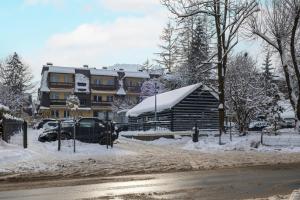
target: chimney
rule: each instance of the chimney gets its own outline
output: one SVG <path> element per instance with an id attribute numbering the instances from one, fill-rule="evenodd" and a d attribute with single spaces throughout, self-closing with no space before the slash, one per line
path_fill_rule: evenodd
<path id="1" fill-rule="evenodd" d="M 46 65 L 49 66 L 53 66 L 53 63 L 49 62 L 47 62 Z"/>
<path id="2" fill-rule="evenodd" d="M 101 68 L 107 70 L 107 67 L 103 67 Z"/>
<path id="3" fill-rule="evenodd" d="M 88 65 L 83 65 L 84 68 L 88 68 Z"/>
<path id="4" fill-rule="evenodd" d="M 121 68 L 120 70 L 119 68 L 119 71 L 123 71 L 125 70 Z"/>

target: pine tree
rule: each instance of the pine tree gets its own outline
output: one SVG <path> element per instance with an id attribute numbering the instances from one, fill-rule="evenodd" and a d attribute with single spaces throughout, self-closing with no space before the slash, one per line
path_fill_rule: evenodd
<path id="1" fill-rule="evenodd" d="M 20 58 L 17 53 L 13 53 L 15 54 L 8 56 L 5 63 L 1 66 L 0 70 L 1 78 L 0 82 L 9 92 L 9 96 L 12 98 L 16 98 L 12 101 L 8 102 L 8 106 L 16 112 L 19 112 L 23 102 L 24 93 L 29 90 L 33 88 L 31 81 L 33 77 L 32 76 L 27 65 L 23 64 Z M 16 114 L 21 114 L 19 113 L 13 113 Z"/>

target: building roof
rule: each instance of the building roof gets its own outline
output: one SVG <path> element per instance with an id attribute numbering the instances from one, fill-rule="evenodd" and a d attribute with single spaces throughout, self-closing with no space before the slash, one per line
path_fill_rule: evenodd
<path id="1" fill-rule="evenodd" d="M 118 75 L 117 71 L 113 70 L 101 69 L 97 69 L 95 68 L 93 69 L 94 68 L 90 69 L 91 76 L 92 75 L 96 75 L 111 76 L 118 76 Z"/>
<path id="2" fill-rule="evenodd" d="M 211 89 L 205 86 L 200 83 L 199 83 L 197 84 L 196 84 L 184 87 L 170 91 L 162 93 L 157 95 L 157 112 L 160 112 L 167 109 L 170 109 L 177 104 L 186 97 L 200 87 L 203 87 L 203 91 L 204 90 L 211 92 L 218 99 L 218 95 L 214 93 Z M 154 112 L 155 110 L 155 96 L 152 96 L 147 98 L 137 105 L 131 109 L 126 113 L 126 116 L 136 117 L 144 113 L 149 112 Z"/>
<path id="3" fill-rule="evenodd" d="M 48 72 L 63 73 L 71 74 L 75 74 L 75 68 L 73 67 L 69 67 L 53 66 L 48 66 L 49 68 Z"/>
<path id="4" fill-rule="evenodd" d="M 143 71 L 142 72 L 138 71 L 140 72 L 125 71 L 125 75 L 124 77 L 140 78 L 146 78 L 144 79 L 149 78 L 150 78 L 149 74 L 148 73 Z"/>

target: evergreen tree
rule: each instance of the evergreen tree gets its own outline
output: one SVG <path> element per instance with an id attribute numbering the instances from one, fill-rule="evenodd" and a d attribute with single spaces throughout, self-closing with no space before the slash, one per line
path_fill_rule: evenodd
<path id="1" fill-rule="evenodd" d="M 271 84 L 274 77 L 273 72 L 272 74 L 272 70 L 275 69 L 270 66 L 272 66 L 271 55 L 270 51 L 267 51 L 265 59 L 263 64 L 262 64 L 263 66 L 262 71 L 263 69 L 264 86 L 266 94 L 267 95 L 272 91 L 268 91 L 271 89 Z"/>
<path id="2" fill-rule="evenodd" d="M 6 91 L 7 89 L 9 93 L 8 97 L 15 98 L 14 101 L 9 101 L 7 106 L 8 106 L 16 112 L 13 114 L 20 114 L 20 109 L 23 103 L 24 95 L 25 92 L 33 88 L 31 81 L 33 77 L 29 70 L 28 66 L 22 63 L 21 59 L 20 58 L 17 53 L 13 53 L 15 54 L 8 56 L 8 57 L 3 65 L 2 63 L 0 70 L 1 78 L 0 82 L 3 87 L 7 88 Z"/>

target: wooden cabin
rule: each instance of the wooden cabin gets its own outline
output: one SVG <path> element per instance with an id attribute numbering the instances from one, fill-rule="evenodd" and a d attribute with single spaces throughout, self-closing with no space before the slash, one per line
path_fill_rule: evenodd
<path id="1" fill-rule="evenodd" d="M 192 130 L 196 122 L 198 127 L 201 129 L 214 130 L 218 129 L 218 110 L 219 104 L 218 95 L 210 88 L 200 83 L 184 87 L 156 95 L 156 99 L 157 121 L 155 121 L 155 96 L 149 97 L 131 109 L 126 114 L 128 117 L 130 130 L 147 130 L 152 129 L 156 126 L 160 128 L 165 128 L 174 131 L 181 131 Z"/>

